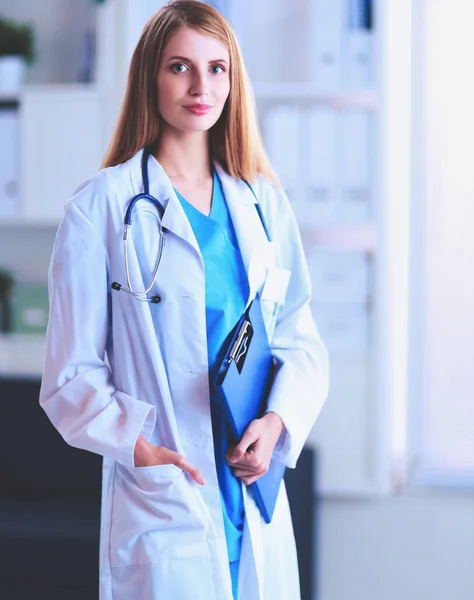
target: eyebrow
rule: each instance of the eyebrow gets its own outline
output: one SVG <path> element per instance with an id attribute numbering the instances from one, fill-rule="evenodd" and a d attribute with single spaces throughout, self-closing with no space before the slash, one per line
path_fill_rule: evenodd
<path id="1" fill-rule="evenodd" d="M 180 60 L 184 62 L 192 62 L 191 58 L 180 56 L 175 55 L 166 60 L 168 62 L 172 60 Z M 209 61 L 209 63 L 214 63 L 219 62 L 223 63 L 228 64 L 226 60 L 222 58 L 218 58 L 220 59 L 214 59 Z"/>

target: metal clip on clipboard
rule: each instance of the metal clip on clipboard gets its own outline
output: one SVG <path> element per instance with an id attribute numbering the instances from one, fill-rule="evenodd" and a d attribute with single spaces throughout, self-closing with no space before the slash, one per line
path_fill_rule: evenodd
<path id="1" fill-rule="evenodd" d="M 230 350 L 228 357 L 228 361 L 229 365 L 234 360 L 239 373 L 241 373 L 253 335 L 253 330 L 251 322 L 246 318 L 241 325 L 239 330 L 237 333 L 236 338 Z"/>

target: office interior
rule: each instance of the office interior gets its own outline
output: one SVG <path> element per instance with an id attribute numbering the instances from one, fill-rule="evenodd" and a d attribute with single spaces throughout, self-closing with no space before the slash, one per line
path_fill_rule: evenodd
<path id="1" fill-rule="evenodd" d="M 298 542 L 303 600 L 470 600 L 474 595 L 474 413 L 472 409 L 474 328 L 474 219 L 472 155 L 474 90 L 471 74 L 473 5 L 470 0 L 213 0 L 236 30 L 253 87 L 260 125 L 267 152 L 293 206 L 300 228 L 311 276 L 313 314 L 331 358 L 331 390 L 296 471 L 287 480 Z M 4 476 L 0 484 L 0 598 L 7 600 L 91 600 L 97 597 L 100 458 L 66 446 L 38 405 L 48 311 L 47 267 L 65 203 L 79 185 L 100 168 L 119 110 L 131 54 L 147 18 L 165 2 L 161 0 L 0 0 L 0 18 L 31 24 L 37 54 L 16 86 L 0 67 L 0 395 L 4 410 L 0 422 L 0 463 Z"/>

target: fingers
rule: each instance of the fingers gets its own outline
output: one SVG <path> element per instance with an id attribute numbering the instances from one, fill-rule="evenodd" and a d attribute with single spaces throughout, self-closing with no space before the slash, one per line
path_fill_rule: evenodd
<path id="1" fill-rule="evenodd" d="M 189 461 L 186 457 L 172 450 L 162 447 L 158 447 L 160 463 L 158 464 L 173 464 L 189 474 L 195 482 L 201 485 L 205 485 L 206 481 L 201 472 L 193 465 Z"/>
<path id="2" fill-rule="evenodd" d="M 253 474 L 257 472 L 260 472 L 260 466 L 259 464 L 254 466 L 249 466 L 242 462 L 240 462 L 234 465 L 230 465 L 234 474 L 238 473 L 237 472 L 246 474 L 248 475 Z"/>
<path id="3" fill-rule="evenodd" d="M 262 465 L 262 458 L 258 446 L 257 446 L 245 454 L 239 461 L 235 462 L 227 461 L 229 466 L 246 470 L 253 472 L 259 471 Z"/>
<path id="4" fill-rule="evenodd" d="M 258 467 L 251 469 L 244 468 L 240 467 L 233 469 L 233 472 L 236 477 L 243 479 L 250 477 L 254 477 L 255 476 L 260 477 L 268 472 L 268 465 L 263 463 L 258 466 Z"/>
<path id="5" fill-rule="evenodd" d="M 228 459 L 230 464 L 234 464 L 238 462 L 245 456 L 249 449 L 259 438 L 259 433 L 255 425 L 258 421 L 252 421 L 244 433 L 240 441 L 237 445 L 233 450 Z"/>
<path id="6" fill-rule="evenodd" d="M 176 452 L 177 456 L 176 461 L 174 464 L 189 474 L 192 478 L 196 482 L 201 485 L 205 485 L 206 482 L 202 473 L 183 456 L 177 453 Z"/>
<path id="7" fill-rule="evenodd" d="M 234 475 L 240 479 L 247 485 L 249 485 L 257 480 L 262 476 L 268 472 L 269 463 L 263 459 L 260 455 L 258 444 L 256 444 L 255 449 L 245 454 L 239 462 L 234 464 L 230 464 Z"/>
<path id="8" fill-rule="evenodd" d="M 239 477 L 245 484 L 246 485 L 250 485 L 256 481 L 265 474 L 263 472 L 262 474 L 244 475 L 246 476 Z"/>

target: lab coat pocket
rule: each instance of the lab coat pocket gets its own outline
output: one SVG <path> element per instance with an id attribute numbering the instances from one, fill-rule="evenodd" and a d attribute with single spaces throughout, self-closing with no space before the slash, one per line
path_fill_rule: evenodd
<path id="1" fill-rule="evenodd" d="M 110 556 L 111 566 L 122 566 L 146 564 L 165 561 L 194 560 L 208 557 L 206 538 L 206 530 L 203 512 L 190 483 L 183 471 L 173 465 L 129 468 L 117 464 L 114 483 L 110 536 Z"/>
<path id="2" fill-rule="evenodd" d="M 260 301 L 268 338 L 271 341 L 279 311 L 285 302 L 286 295 L 291 274 L 291 271 L 277 267 L 273 267 L 268 270 L 260 297 Z"/>

